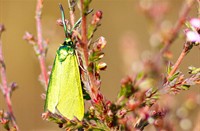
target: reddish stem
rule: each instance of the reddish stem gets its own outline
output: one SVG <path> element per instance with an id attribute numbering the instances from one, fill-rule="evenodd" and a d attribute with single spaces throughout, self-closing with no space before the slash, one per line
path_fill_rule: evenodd
<path id="1" fill-rule="evenodd" d="M 81 28 L 83 29 L 81 29 L 82 33 L 81 31 L 82 39 L 82 43 L 81 43 L 84 50 L 87 51 L 87 40 L 88 42 L 87 37 L 87 26 L 86 19 L 85 10 L 83 2 L 85 0 L 81 0 L 81 4 L 82 16 L 82 24 Z"/>
<path id="2" fill-rule="evenodd" d="M 2 85 L 2 89 L 6 102 L 6 103 L 10 117 L 11 121 L 13 125 L 16 129 L 18 131 L 19 129 L 17 124 L 15 118 L 12 107 L 11 97 L 10 99 L 11 90 L 7 85 L 6 70 L 6 69 L 3 56 L 2 49 L 1 33 L 4 31 L 4 26 L 2 25 L 0 25 L 0 62 L 1 66 L 0 70 Z"/>
<path id="3" fill-rule="evenodd" d="M 43 2 L 43 0 L 37 0 L 36 13 L 35 20 L 36 18 L 36 20 L 37 36 L 38 40 L 37 42 L 39 50 L 40 56 L 39 54 L 38 60 L 39 58 L 40 65 L 42 76 L 44 80 L 45 84 L 45 88 L 47 88 L 48 82 L 48 76 L 46 66 L 45 60 L 45 56 L 44 52 L 45 53 L 42 42 L 43 38 L 42 37 L 42 32 L 41 17 Z"/>
<path id="4" fill-rule="evenodd" d="M 81 32 L 82 41 L 81 42 L 81 46 L 83 50 L 84 58 L 86 69 L 88 68 L 89 63 L 88 58 L 88 47 L 87 42 L 88 44 L 87 35 L 87 28 L 86 17 L 84 4 L 84 0 L 79 1 L 81 2 L 82 19 Z M 90 82 L 90 95 L 92 99 L 96 99 L 97 97 L 97 90 L 98 92 L 95 80 L 95 77 L 92 72 L 88 72 L 88 69 L 87 71 L 87 75 L 88 75 Z"/>
<path id="5" fill-rule="evenodd" d="M 168 79 L 176 72 L 184 57 L 186 56 L 187 52 L 186 53 L 185 49 L 183 49 L 178 59 L 174 65 L 172 70 L 170 72 L 167 78 Z"/>

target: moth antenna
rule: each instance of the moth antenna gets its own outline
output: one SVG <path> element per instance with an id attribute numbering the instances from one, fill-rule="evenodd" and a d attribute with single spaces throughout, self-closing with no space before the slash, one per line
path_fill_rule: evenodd
<path id="1" fill-rule="evenodd" d="M 69 37 L 66 24 L 65 21 L 65 17 L 64 10 L 62 4 L 59 4 L 60 9 L 61 13 L 61 16 L 63 25 L 66 38 L 70 38 Z"/>

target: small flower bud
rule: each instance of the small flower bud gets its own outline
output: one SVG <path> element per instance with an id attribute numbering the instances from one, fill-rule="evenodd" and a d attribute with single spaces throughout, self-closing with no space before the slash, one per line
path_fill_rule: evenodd
<path id="1" fill-rule="evenodd" d="M 23 37 L 24 40 L 31 41 L 35 41 L 35 40 L 34 36 L 30 33 L 29 32 L 25 32 L 25 35 Z M 31 42 L 31 44 L 32 44 L 32 43 Z"/>
<path id="2" fill-rule="evenodd" d="M 97 17 L 101 19 L 102 17 L 103 12 L 101 11 L 97 11 L 95 14 Z"/>
<path id="3" fill-rule="evenodd" d="M 93 112 L 95 109 L 93 106 L 90 106 L 89 110 Z"/>
<path id="4" fill-rule="evenodd" d="M 200 68 L 197 68 L 193 66 L 189 66 L 188 69 L 189 69 L 189 73 L 192 74 L 196 74 L 200 72 Z"/>
<path id="5" fill-rule="evenodd" d="M 10 116 L 8 112 L 4 112 L 4 118 L 9 118 Z"/>
<path id="6" fill-rule="evenodd" d="M 96 103 L 98 103 L 103 100 L 103 95 L 99 93 L 98 93 L 96 97 L 97 98 L 95 98 L 92 100 Z"/>
<path id="7" fill-rule="evenodd" d="M 93 18 L 91 22 L 91 24 L 95 25 L 98 24 L 102 17 L 102 13 L 103 15 L 102 11 L 97 11 L 94 15 L 93 13 Z"/>
<path id="8" fill-rule="evenodd" d="M 110 107 L 112 103 L 110 102 L 112 101 L 107 101 L 106 103 L 106 107 Z"/>
<path id="9" fill-rule="evenodd" d="M 8 123 L 10 121 L 8 119 L 2 118 L 1 120 L 0 118 L 0 123 L 3 124 L 3 125 Z"/>
<path id="10" fill-rule="evenodd" d="M 111 117 L 113 116 L 113 114 L 111 110 L 108 110 L 107 115 Z"/>
<path id="11" fill-rule="evenodd" d="M 127 110 L 125 109 L 123 109 L 117 112 L 117 116 L 118 118 L 122 118 L 127 112 Z"/>
<path id="12" fill-rule="evenodd" d="M 134 99 L 130 99 L 127 104 L 127 107 L 131 110 L 133 110 L 139 106 L 141 104 L 137 101 L 132 100 Z"/>
<path id="13" fill-rule="evenodd" d="M 104 37 L 100 37 L 96 43 L 94 43 L 94 48 L 93 46 L 94 51 L 100 51 L 105 47 L 107 42 Z"/>
<path id="14" fill-rule="evenodd" d="M 103 95 L 100 93 L 97 94 L 97 99 L 98 101 L 102 101 L 103 99 Z"/>
<path id="15" fill-rule="evenodd" d="M 90 106 L 89 110 L 90 116 L 90 117 L 94 117 L 95 113 L 95 111 L 94 106 Z"/>
<path id="16" fill-rule="evenodd" d="M 10 85 L 11 90 L 14 91 L 17 87 L 18 86 L 16 82 L 12 82 Z"/>
<path id="17" fill-rule="evenodd" d="M 105 70 L 107 68 L 107 64 L 103 62 L 99 62 L 101 63 L 98 63 L 97 68 L 99 70 Z"/>

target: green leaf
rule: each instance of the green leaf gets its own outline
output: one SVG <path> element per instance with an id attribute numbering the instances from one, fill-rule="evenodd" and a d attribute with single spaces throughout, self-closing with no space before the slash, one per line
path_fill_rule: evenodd
<path id="1" fill-rule="evenodd" d="M 128 82 L 127 84 L 123 85 L 122 86 L 120 91 L 118 95 L 118 98 L 122 96 L 124 96 L 128 98 L 131 94 L 132 96 L 133 90 L 132 92 L 133 89 L 132 82 Z"/>
<path id="2" fill-rule="evenodd" d="M 183 85 L 182 84 L 181 89 L 185 90 L 189 90 L 190 86 L 191 85 Z"/>
<path id="3" fill-rule="evenodd" d="M 100 51 L 96 52 L 92 52 L 89 57 L 89 61 L 94 62 L 95 62 L 101 59 L 102 57 L 103 59 L 104 53 Z"/>
<path id="4" fill-rule="evenodd" d="M 175 73 L 167 80 L 172 81 L 179 76 L 180 72 L 177 72 Z"/>
<path id="5" fill-rule="evenodd" d="M 139 72 L 137 75 L 137 80 L 139 80 L 143 78 L 145 74 L 144 72 Z"/>
<path id="6" fill-rule="evenodd" d="M 167 74 L 169 74 L 171 72 L 172 68 L 171 64 L 169 63 L 167 67 Z"/>

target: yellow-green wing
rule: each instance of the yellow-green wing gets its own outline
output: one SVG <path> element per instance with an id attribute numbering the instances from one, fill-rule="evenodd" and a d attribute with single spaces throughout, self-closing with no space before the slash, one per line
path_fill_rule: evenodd
<path id="1" fill-rule="evenodd" d="M 57 53 L 56 55 L 52 69 L 51 74 L 49 79 L 48 88 L 46 93 L 46 97 L 44 110 L 47 111 L 47 110 L 53 113 L 56 113 L 56 107 L 58 103 L 59 97 L 59 92 L 61 85 L 60 87 L 61 82 L 59 78 L 60 77 L 62 73 L 61 72 L 62 64 L 59 62 L 58 57 L 59 57 Z"/>
<path id="2" fill-rule="evenodd" d="M 62 77 L 60 77 L 61 81 L 62 84 L 60 86 L 59 99 L 57 107 L 58 111 L 64 116 L 71 120 L 72 118 L 73 120 L 74 116 L 78 118 L 81 121 L 84 115 L 84 106 L 82 90 L 80 78 L 79 66 L 78 65 L 77 59 L 75 54 L 71 55 L 70 53 L 66 58 L 64 62 L 62 62 L 62 66 L 65 68 L 62 68 Z"/>
<path id="3" fill-rule="evenodd" d="M 77 59 L 75 55 L 76 54 L 69 54 L 67 55 L 65 60 L 61 62 L 59 59 L 59 55 L 57 52 L 56 57 L 53 66 L 51 75 L 49 81 L 48 88 L 46 96 L 45 108 L 45 112 L 47 110 L 53 113 L 59 113 L 67 118 L 71 120 L 75 117 L 77 117 L 81 121 L 84 115 L 84 103 L 83 99 L 81 83 L 80 78 L 80 74 Z"/>

